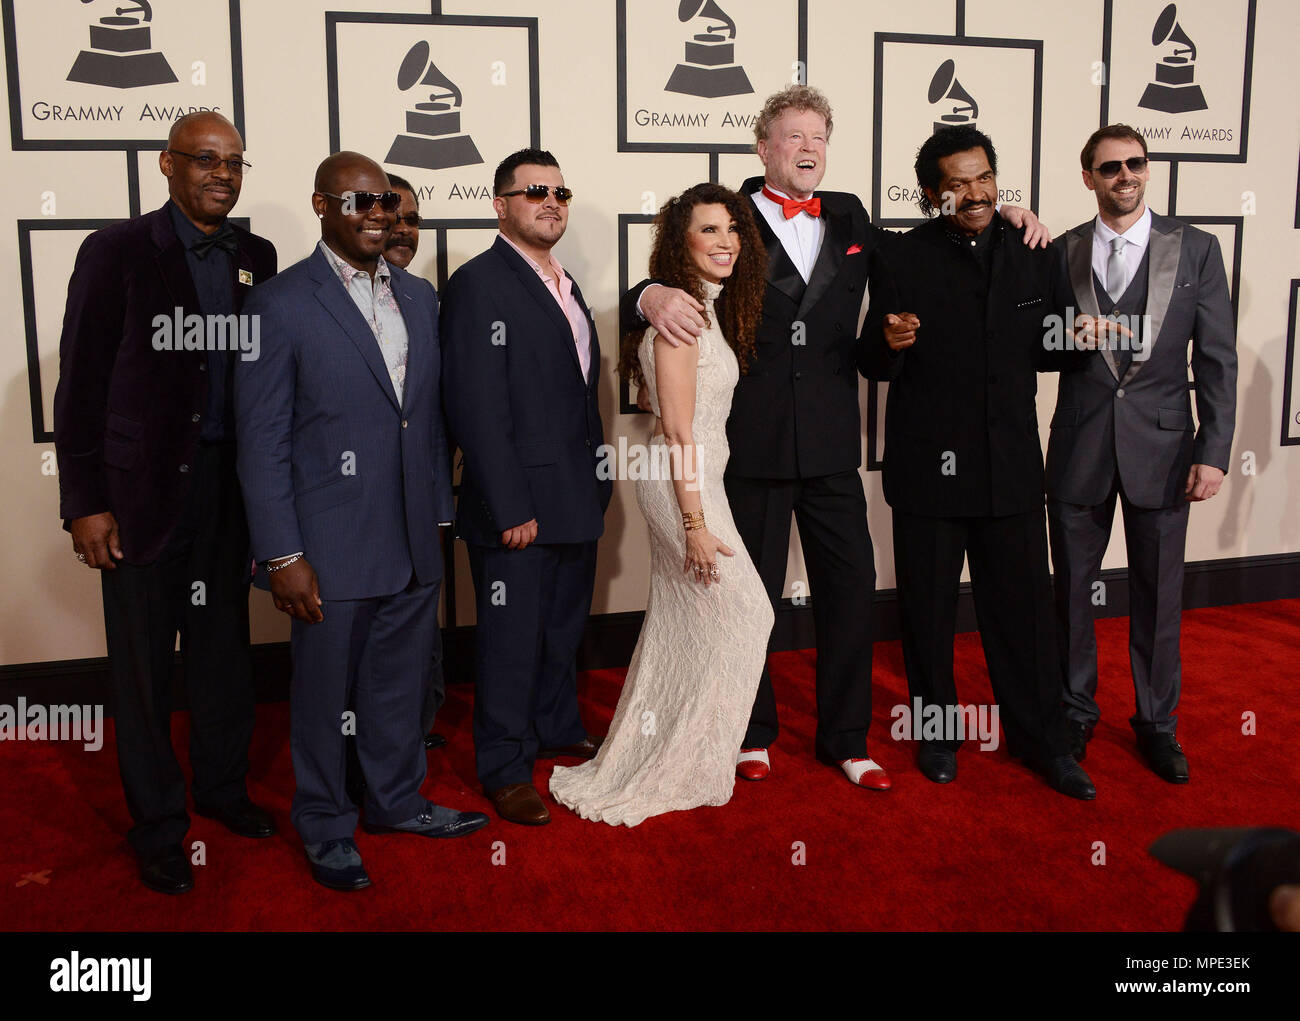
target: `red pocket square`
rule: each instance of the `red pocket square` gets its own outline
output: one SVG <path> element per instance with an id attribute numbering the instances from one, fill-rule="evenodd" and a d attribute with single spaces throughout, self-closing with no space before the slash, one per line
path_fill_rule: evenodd
<path id="1" fill-rule="evenodd" d="M 862 249 L 860 245 L 855 243 L 845 252 L 846 256 L 861 253 Z"/>

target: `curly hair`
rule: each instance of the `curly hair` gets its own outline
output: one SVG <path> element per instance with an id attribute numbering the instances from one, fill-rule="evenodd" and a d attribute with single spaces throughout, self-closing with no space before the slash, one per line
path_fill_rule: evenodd
<path id="1" fill-rule="evenodd" d="M 741 245 L 730 276 L 725 280 L 726 300 L 722 303 L 720 328 L 727 342 L 736 354 L 742 374 L 747 371 L 755 355 L 755 341 L 766 285 L 767 251 L 755 222 L 750 199 L 715 183 L 701 183 L 670 199 L 659 210 L 653 225 L 654 241 L 649 267 L 651 278 L 656 282 L 683 289 L 703 305 L 705 294 L 699 270 L 691 256 L 687 234 L 696 205 L 719 204 L 725 206 L 737 226 Z M 618 369 L 621 378 L 639 386 L 644 382 L 637 351 L 646 331 L 644 327 L 622 336 Z"/>
<path id="2" fill-rule="evenodd" d="M 942 127 L 933 133 L 919 148 L 914 166 L 919 186 L 918 206 L 925 217 L 932 217 L 938 211 L 927 192 L 938 193 L 944 179 L 938 163 L 944 158 L 976 148 L 983 148 L 991 171 L 997 175 L 997 159 L 995 150 L 989 137 L 971 125 L 956 125 Z"/>
<path id="3" fill-rule="evenodd" d="M 768 97 L 754 124 L 755 152 L 758 142 L 768 141 L 772 124 L 788 110 L 794 110 L 798 112 L 810 111 L 820 115 L 826 123 L 826 140 L 829 141 L 833 126 L 832 108 L 824 94 L 814 87 L 805 85 L 790 85 Z"/>

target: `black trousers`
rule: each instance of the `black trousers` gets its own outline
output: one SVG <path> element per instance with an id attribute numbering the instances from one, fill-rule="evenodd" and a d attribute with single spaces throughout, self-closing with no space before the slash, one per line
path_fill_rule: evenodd
<path id="1" fill-rule="evenodd" d="M 102 571 L 104 613 L 120 774 L 133 823 L 128 840 L 142 859 L 151 858 L 180 845 L 189 827 L 185 780 L 172 746 L 170 724 L 172 675 L 176 635 L 180 634 L 185 686 L 191 714 L 190 751 L 196 805 L 215 808 L 244 797 L 254 711 L 248 611 L 249 535 L 236 470 L 233 444 L 200 445 L 191 468 L 193 481 L 187 504 L 168 543 L 154 564 L 136 565 L 119 562 L 116 569 Z"/>
<path id="2" fill-rule="evenodd" d="M 1063 685 L 1057 648 L 1044 512 L 1040 510 L 1001 517 L 941 518 L 893 510 L 894 545 L 904 657 L 910 696 L 921 699 L 923 713 L 932 705 L 944 707 L 958 704 L 952 663 L 957 599 L 963 556 L 969 561 L 972 591 L 984 653 L 1008 748 L 1011 755 L 1039 760 L 1069 753 L 1061 700 Z M 960 740 L 933 742 L 956 750 Z"/>
<path id="3" fill-rule="evenodd" d="M 1053 558 L 1056 569 L 1056 600 L 1065 685 L 1066 710 L 1070 718 L 1092 726 L 1101 716 L 1095 698 L 1098 681 L 1093 585 L 1098 582 L 1102 560 L 1108 544 L 1118 496 L 1123 515 L 1129 578 L 1130 661 L 1137 705 L 1129 724 L 1141 735 L 1174 734 L 1181 686 L 1180 634 L 1185 548 L 1190 504 L 1184 500 L 1172 507 L 1150 509 L 1133 506 L 1123 493 L 1117 478 L 1105 502 L 1091 507 L 1049 500 L 1048 511 Z"/>
<path id="4" fill-rule="evenodd" d="M 576 657 L 592 603 L 596 558 L 596 542 L 567 544 L 533 544 L 521 550 L 467 544 L 476 597 L 477 617 L 475 646 L 476 684 L 473 726 L 478 776 L 487 792 L 515 783 L 531 783 L 538 750 L 547 747 L 562 747 L 581 742 L 587 734 L 579 713 L 576 685 Z"/>
<path id="5" fill-rule="evenodd" d="M 875 587 L 875 567 L 862 482 L 857 470 L 823 477 L 795 480 L 772 480 L 725 476 L 725 486 L 734 521 L 775 608 L 783 595 L 792 514 L 797 522 L 810 588 L 817 650 L 816 681 L 817 724 L 816 749 L 823 756 L 837 760 L 867 757 L 866 738 L 871 716 L 872 615 Z M 769 747 L 778 735 L 777 709 L 769 668 L 764 666 L 743 747 Z"/>

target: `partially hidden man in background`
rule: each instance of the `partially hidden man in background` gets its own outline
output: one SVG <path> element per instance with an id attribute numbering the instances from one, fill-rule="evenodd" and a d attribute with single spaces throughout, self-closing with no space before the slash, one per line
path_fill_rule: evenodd
<path id="1" fill-rule="evenodd" d="M 356 750 L 365 782 L 364 811 L 368 830 L 459 837 L 488 824 L 487 816 L 434 805 L 419 794 L 427 767 L 420 719 L 435 638 L 442 559 L 436 540 L 437 522 L 450 519 L 452 495 L 441 407 L 436 293 L 429 283 L 387 263 L 382 255 L 400 200 L 380 166 L 358 153 L 340 152 L 324 160 L 317 170 L 311 204 L 321 222 L 321 239 L 313 253 L 252 294 L 246 311 L 261 316 L 262 357 L 238 366 L 236 385 L 239 475 L 249 512 L 254 554 L 277 607 L 292 617 L 291 745 L 296 785 L 291 814 L 317 881 L 336 890 L 358 890 L 371 883 L 353 838 L 359 811 L 345 791 L 347 713 L 355 711 Z"/>
<path id="2" fill-rule="evenodd" d="M 1136 702 L 1131 722 L 1141 754 L 1154 772 L 1172 784 L 1189 781 L 1188 763 L 1175 734 L 1181 682 L 1180 629 L 1186 536 L 1190 504 L 1213 497 L 1224 482 L 1235 424 L 1237 364 L 1233 311 L 1217 237 L 1179 220 L 1152 213 L 1143 200 L 1149 172 L 1145 139 L 1127 125 L 1113 125 L 1094 132 L 1081 152 L 1083 182 L 1096 196 L 1098 216 L 1070 230 L 1057 243 L 1076 311 L 1090 317 L 1109 316 L 1136 328 L 1076 371 L 1063 373 L 1047 452 L 1046 487 L 1073 754 L 1081 761 L 1100 714 L 1095 699 L 1098 681 L 1093 598 L 1118 499 L 1124 519 L 1130 599 L 1130 659 Z M 1188 343 L 1198 422 L 1193 421 L 1188 375 Z"/>
<path id="3" fill-rule="evenodd" d="M 544 825 L 551 817 L 534 784 L 535 759 L 562 756 L 592 759 L 602 739 L 588 735 L 579 714 L 576 686 L 576 655 L 592 602 L 597 547 L 613 480 L 598 478 L 597 464 L 603 433 L 597 398 L 601 354 L 595 326 L 579 286 L 551 251 L 566 231 L 572 194 L 552 153 L 526 148 L 504 159 L 495 172 L 493 202 L 500 232 L 493 245 L 454 273 L 444 289 L 441 318 L 444 347 L 444 393 L 450 433 L 465 455 L 456 526 L 468 549 L 477 607 L 474 730 L 478 778 L 502 819 L 526 825 Z"/>
<path id="4" fill-rule="evenodd" d="M 161 209 L 94 232 L 82 245 L 69 283 L 54 411 L 61 514 L 79 560 L 100 571 L 120 773 L 133 825 L 129 834 L 145 885 L 173 895 L 193 888 L 192 870 L 182 842 L 189 827 L 185 780 L 170 740 L 170 697 L 176 636 L 179 631 L 191 725 L 190 748 L 195 809 L 244 837 L 268 837 L 275 831 L 270 815 L 248 799 L 246 785 L 254 709 L 248 614 L 249 536 L 235 465 L 232 371 L 239 360 L 254 355 L 255 334 L 241 333 L 235 321 L 251 286 L 276 274 L 273 244 L 229 222 L 247 167 L 242 139 L 232 124 L 219 114 L 204 112 L 177 119 L 158 158 L 171 197 Z"/>

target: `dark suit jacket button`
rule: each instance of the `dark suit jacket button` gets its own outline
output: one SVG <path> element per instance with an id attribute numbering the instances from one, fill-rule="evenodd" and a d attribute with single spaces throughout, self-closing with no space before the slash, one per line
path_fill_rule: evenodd
<path id="1" fill-rule="evenodd" d="M 997 374 L 990 374 L 988 378 L 988 384 L 996 384 L 998 380 Z"/>
<path id="2" fill-rule="evenodd" d="M 842 331 L 843 328 L 842 323 L 836 322 L 834 328 L 837 333 Z"/>
<path id="3" fill-rule="evenodd" d="M 408 427 L 408 421 L 404 419 L 403 419 L 401 423 L 401 427 L 404 429 Z"/>
<path id="4" fill-rule="evenodd" d="M 179 465 L 179 471 L 182 473 L 188 473 L 190 470 L 190 466 L 186 464 Z"/>
<path id="5" fill-rule="evenodd" d="M 842 369 L 838 366 L 837 366 L 833 368 L 833 374 L 837 374 L 836 375 L 840 374 L 841 370 Z"/>
<path id="6" fill-rule="evenodd" d="M 802 378 L 802 373 L 798 371 L 794 372 L 794 377 L 797 381 L 798 380 Z"/>
<path id="7" fill-rule="evenodd" d="M 199 362 L 199 369 L 202 373 L 207 371 L 207 366 L 206 362 Z"/>
<path id="8" fill-rule="evenodd" d="M 197 423 L 201 421 L 201 414 L 195 412 L 192 416 L 191 420 L 193 423 Z"/>

